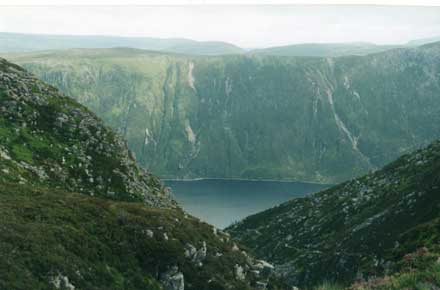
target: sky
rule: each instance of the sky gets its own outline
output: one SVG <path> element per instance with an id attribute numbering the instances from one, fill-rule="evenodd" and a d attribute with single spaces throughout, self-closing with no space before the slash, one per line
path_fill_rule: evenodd
<path id="1" fill-rule="evenodd" d="M 312 42 L 373 42 L 379 44 L 400 44 L 410 40 L 440 36 L 440 7 L 369 6 L 326 5 L 211 5 L 129 6 L 5 6 L 0 6 L 0 32 L 12 32 L 54 34 L 138 36 L 169 38 L 176 37 L 188 38 L 203 41 L 208 40 L 225 41 L 247 48 L 253 48 Z"/>

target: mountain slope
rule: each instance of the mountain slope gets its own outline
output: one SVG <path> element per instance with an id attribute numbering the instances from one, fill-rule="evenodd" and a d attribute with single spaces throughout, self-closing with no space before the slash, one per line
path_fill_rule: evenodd
<path id="1" fill-rule="evenodd" d="M 0 151 L 2 159 L 0 180 L 25 184 L 47 185 L 68 190 L 109 197 L 121 200 L 130 200 L 143 201 L 150 206 L 169 207 L 175 203 L 156 177 L 140 169 L 128 150 L 126 145 L 112 130 L 108 128 L 90 111 L 68 98 L 61 95 L 56 89 L 45 84 L 18 67 L 0 59 L 0 109 L 2 113 L 0 117 Z"/>
<path id="2" fill-rule="evenodd" d="M 90 111 L 15 65 L 0 58 L 0 211 L 2 215 L 0 222 L 0 289 L 22 290 L 33 289 L 82 289 L 221 290 L 281 289 L 282 284 L 271 277 L 272 265 L 246 254 L 227 234 L 184 213 L 172 199 L 157 177 L 145 172 L 138 167 L 123 142 Z"/>
<path id="3" fill-rule="evenodd" d="M 295 199 L 274 208 L 247 218 L 241 222 L 228 228 L 228 232 L 259 255 L 274 263 L 278 274 L 294 285 L 309 286 L 325 281 L 350 282 L 357 278 L 368 278 L 398 270 L 400 261 L 407 259 L 405 255 L 410 254 L 420 248 L 426 247 L 425 252 L 434 249 L 439 254 L 428 256 L 435 261 L 440 255 L 438 250 L 439 238 L 438 222 L 440 215 L 440 141 L 436 141 L 426 148 L 404 156 L 380 170 L 304 198 Z"/>
<path id="4" fill-rule="evenodd" d="M 440 120 L 440 43 L 413 49 L 400 49 L 359 57 L 319 58 L 256 56 L 192 57 L 163 54 L 130 49 L 82 50 L 57 51 L 7 56 L 89 107 L 126 138 L 141 165 L 164 177 L 181 178 L 215 177 L 242 178 L 287 179 L 332 183 L 342 181 L 366 173 L 369 169 L 379 168 L 404 153 L 427 144 L 435 138 L 440 138 L 440 128 L 436 125 Z"/>
<path id="5" fill-rule="evenodd" d="M 244 52 L 242 49 L 232 44 L 224 42 L 204 41 L 198 41 L 180 38 L 171 38 L 167 39 L 163 38 L 133 37 L 99 36 L 52 35 L 32 34 L 5 33 L 0 32 L 0 52 L 15 52 L 36 51 L 56 49 L 83 48 L 99 48 L 128 47 L 141 49 L 162 51 L 195 55 L 211 55 L 234 54 L 239 54 Z"/>

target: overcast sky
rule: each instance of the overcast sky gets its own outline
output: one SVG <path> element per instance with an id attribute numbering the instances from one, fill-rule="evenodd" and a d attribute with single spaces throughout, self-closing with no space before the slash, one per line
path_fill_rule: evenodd
<path id="1" fill-rule="evenodd" d="M 14 32 L 56 34 L 109 35 L 163 37 L 181 37 L 199 40 L 216 40 L 229 42 L 248 48 L 311 42 L 343 42 L 366 41 L 380 44 L 389 43 L 401 43 L 414 39 L 440 36 L 440 7 L 395 7 L 373 6 L 305 6 L 292 5 L 288 6 L 215 6 L 211 5 L 193 6 L 174 6 L 160 7 L 156 6 L 88 7 L 81 6 L 67 7 L 60 6 L 36 7 L 0 7 L 0 32 Z"/>

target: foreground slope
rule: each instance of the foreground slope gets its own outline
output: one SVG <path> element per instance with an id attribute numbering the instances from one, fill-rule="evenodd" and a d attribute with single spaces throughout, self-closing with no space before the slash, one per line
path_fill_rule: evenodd
<path id="1" fill-rule="evenodd" d="M 247 218 L 229 228 L 229 232 L 259 255 L 276 264 L 276 272 L 294 285 L 313 285 L 325 281 L 351 282 L 356 278 L 366 278 L 398 270 L 399 263 L 404 256 L 426 246 L 426 251 L 434 249 L 438 253 L 434 260 L 439 257 L 440 231 L 438 227 L 440 216 L 440 141 L 436 141 L 426 148 L 403 156 L 383 169 L 304 198 L 298 198 L 271 209 Z"/>
<path id="2" fill-rule="evenodd" d="M 0 236 L 0 289 L 19 290 L 73 289 L 170 290 L 211 290 L 231 289 L 240 290 L 259 289 L 269 283 L 268 289 L 280 289 L 268 276 L 271 270 L 267 265 L 244 254 L 227 235 L 202 222 L 177 210 L 149 208 L 140 203 L 120 202 L 47 188 L 35 187 L 0 182 L 0 210 L 2 214 L 0 225 L 2 232 Z"/>
<path id="3" fill-rule="evenodd" d="M 141 170 L 136 164 L 123 142 L 92 113 L 71 99 L 60 94 L 58 90 L 40 81 L 17 66 L 0 58 L 0 230 L 0 289 L 18 290 L 39 289 L 89 289 L 160 290 L 281 289 L 271 277 L 272 266 L 247 255 L 228 235 L 184 213 L 175 203 L 156 177 Z"/>
<path id="4" fill-rule="evenodd" d="M 440 122 L 440 42 L 413 49 L 400 49 L 360 57 L 318 58 L 254 56 L 193 57 L 157 53 L 130 49 L 78 50 L 46 52 L 8 56 L 45 80 L 89 107 L 126 138 L 141 165 L 164 177 L 181 178 L 210 177 L 241 178 L 290 179 L 331 183 L 343 181 L 384 165 L 398 156 L 440 137 L 440 128 L 436 124 Z"/>

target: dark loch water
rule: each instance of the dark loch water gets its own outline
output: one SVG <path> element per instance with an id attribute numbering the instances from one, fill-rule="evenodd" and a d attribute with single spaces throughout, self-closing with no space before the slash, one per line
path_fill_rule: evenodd
<path id="1" fill-rule="evenodd" d="M 301 197 L 313 192 L 317 192 L 330 186 L 326 185 L 296 182 L 264 181 L 238 180 L 205 179 L 203 180 L 186 181 L 164 180 L 165 184 L 172 189 L 176 198 L 187 212 L 219 228 L 223 228 L 247 216 L 272 207 L 276 205 L 296 197 Z"/>

